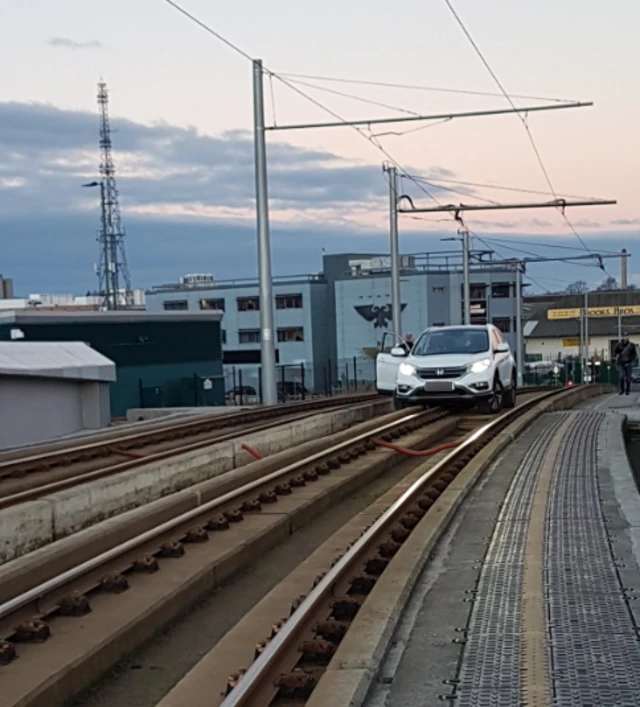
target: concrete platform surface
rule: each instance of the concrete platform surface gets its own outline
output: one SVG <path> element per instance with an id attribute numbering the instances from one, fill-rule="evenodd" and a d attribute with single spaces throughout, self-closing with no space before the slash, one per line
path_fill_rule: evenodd
<path id="1" fill-rule="evenodd" d="M 637 392 L 627 396 L 607 395 L 585 402 L 572 411 L 545 414 L 514 444 L 470 495 L 419 579 L 396 633 L 390 650 L 364 703 L 368 707 L 421 707 L 449 702 L 460 707 L 539 705 L 565 707 L 640 705 L 640 602 L 635 600 L 640 590 L 640 498 L 626 452 L 623 432 L 625 419 L 640 420 L 640 402 Z"/>

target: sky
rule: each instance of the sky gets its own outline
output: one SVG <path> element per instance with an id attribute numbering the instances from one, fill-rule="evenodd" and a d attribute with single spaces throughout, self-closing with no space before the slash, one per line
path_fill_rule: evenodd
<path id="1" fill-rule="evenodd" d="M 190 272 L 210 272 L 218 279 L 255 277 L 256 272 L 251 63 L 161 0 L 110 0 L 109 4 L 72 0 L 4 0 L 0 9 L 0 58 L 4 67 L 0 83 L 0 273 L 14 277 L 18 293 L 83 292 L 96 286 L 98 192 L 80 188 L 97 177 L 99 164 L 96 83 L 102 77 L 109 87 L 114 153 L 132 284 L 140 288 L 173 281 Z M 640 53 L 635 30 L 640 24 L 640 3 L 625 0 L 606 5 L 596 0 L 541 0 L 535 2 L 451 0 L 496 75 L 518 106 L 557 105 L 541 98 L 593 101 L 595 106 L 526 114 L 526 127 L 516 114 L 437 122 L 268 132 L 267 140 L 274 275 L 320 271 L 322 252 L 388 250 L 388 194 L 381 163 L 390 156 L 410 174 L 427 178 L 426 193 L 406 178 L 400 184 L 417 206 L 458 203 L 545 201 L 553 197 L 528 135 L 532 137 L 556 194 L 617 199 L 618 205 L 567 209 L 571 223 L 590 251 L 636 250 L 640 225 L 640 205 L 637 199 L 640 95 L 633 89 Z M 326 1 L 320 5 L 281 0 L 271 3 L 246 0 L 223 4 L 202 0 L 181 0 L 181 5 L 278 75 L 264 80 L 266 124 L 315 123 L 333 119 L 325 108 L 347 120 L 499 109 L 510 107 L 443 0 L 405 0 L 401 7 L 379 0 Z M 587 253 L 557 209 L 468 213 L 466 225 L 504 257 Z M 442 239 L 457 235 L 451 215 L 400 216 L 402 252 L 419 252 L 459 247 Z M 556 290 L 579 278 L 595 284 L 606 275 L 594 266 L 559 264 L 529 267 L 537 287 Z M 344 79 L 448 89 L 440 91 L 345 83 Z M 527 194 L 477 184 L 530 189 L 541 193 Z M 631 258 L 632 280 L 640 284 L 640 269 Z M 612 259 L 606 268 L 616 276 L 620 265 Z M 368 102 L 334 94 L 332 90 L 354 95 Z M 341 83 L 300 76 L 339 78 Z M 450 92 L 462 90 L 492 95 Z"/>

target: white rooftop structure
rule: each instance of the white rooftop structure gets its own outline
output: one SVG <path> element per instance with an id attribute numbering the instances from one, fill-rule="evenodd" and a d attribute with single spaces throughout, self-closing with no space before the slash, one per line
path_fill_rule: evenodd
<path id="1" fill-rule="evenodd" d="M 0 376 L 22 376 L 71 379 L 89 381 L 112 382 L 116 380 L 116 368 L 113 362 L 84 343 L 80 342 L 36 342 L 12 341 L 10 342 L 0 342 Z"/>

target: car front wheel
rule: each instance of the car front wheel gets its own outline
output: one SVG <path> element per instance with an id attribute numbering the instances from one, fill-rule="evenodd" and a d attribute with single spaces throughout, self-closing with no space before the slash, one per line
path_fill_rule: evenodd
<path id="1" fill-rule="evenodd" d="M 516 389 L 516 382 L 517 381 L 513 380 L 510 388 L 505 393 L 503 399 L 503 406 L 507 409 L 511 409 L 516 407 L 516 398 L 517 394 Z"/>
<path id="2" fill-rule="evenodd" d="M 405 409 L 410 406 L 407 402 L 398 398 L 394 391 L 393 398 L 393 402 L 394 410 L 398 411 L 401 410 Z"/>
<path id="3" fill-rule="evenodd" d="M 486 414 L 491 415 L 495 415 L 500 413 L 503 407 L 504 391 L 502 384 L 496 376 L 494 382 L 492 392 L 490 396 L 481 403 L 481 411 Z"/>

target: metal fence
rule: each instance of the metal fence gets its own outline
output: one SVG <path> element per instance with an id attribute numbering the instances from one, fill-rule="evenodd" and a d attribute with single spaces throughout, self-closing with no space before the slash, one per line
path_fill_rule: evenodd
<path id="1" fill-rule="evenodd" d="M 524 384 L 532 386 L 547 385 L 566 385 L 570 382 L 576 384 L 583 382 L 582 363 L 578 360 L 565 359 L 561 361 L 551 361 L 548 366 L 540 367 L 528 367 L 524 374 Z M 617 365 L 609 361 L 595 361 L 588 362 L 587 375 L 588 382 L 617 385 L 619 380 Z"/>
<path id="2" fill-rule="evenodd" d="M 193 375 L 155 384 L 151 382 L 138 378 L 138 407 L 145 408 L 187 407 L 216 406 L 224 404 L 224 381 L 222 376 L 214 375 L 208 376 L 194 373 Z"/>
<path id="3" fill-rule="evenodd" d="M 304 363 L 277 365 L 276 376 L 278 398 L 280 402 L 367 391 L 375 389 L 375 361 L 365 357 L 355 357 L 334 362 L 330 361 L 323 365 L 309 365 Z M 225 366 L 225 380 L 226 400 L 229 405 L 261 404 L 262 371 L 260 366 L 242 366 Z"/>

